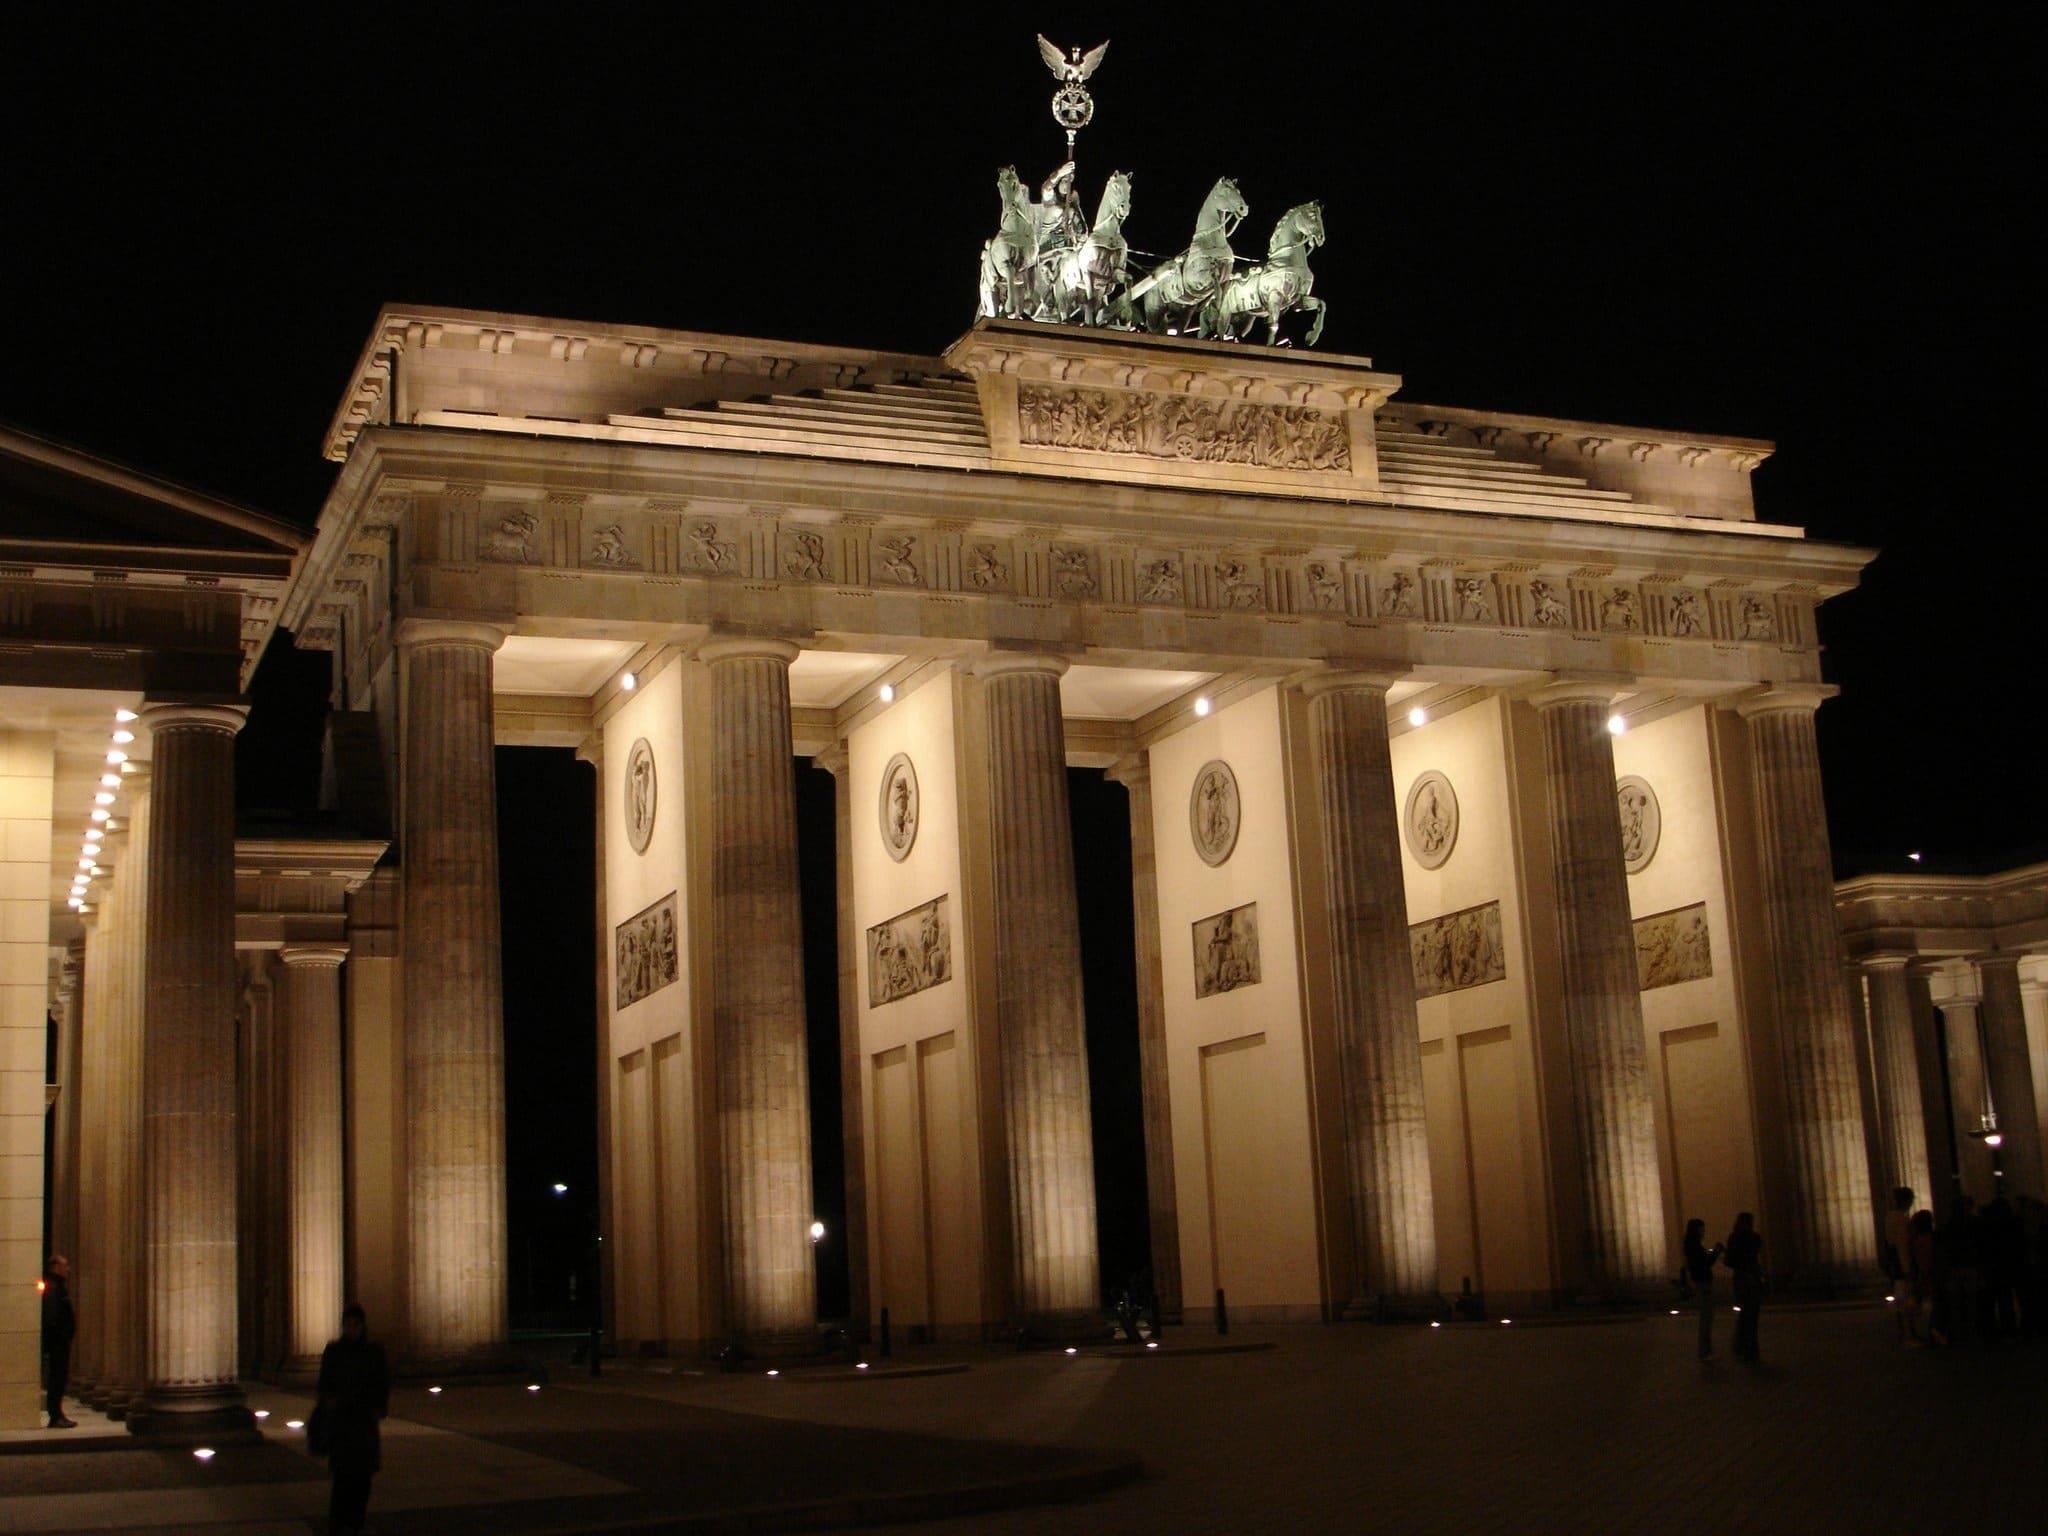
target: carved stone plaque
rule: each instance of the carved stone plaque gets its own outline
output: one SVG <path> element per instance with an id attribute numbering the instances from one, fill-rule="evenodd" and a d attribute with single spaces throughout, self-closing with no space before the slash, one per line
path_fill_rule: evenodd
<path id="1" fill-rule="evenodd" d="M 1457 797 L 1448 778 L 1441 771 L 1431 770 L 1419 776 L 1411 787 L 1405 803 L 1402 823 L 1412 857 L 1425 870 L 1436 870 L 1447 862 L 1455 846 L 1459 828 L 1459 813 Z"/>
<path id="2" fill-rule="evenodd" d="M 1353 465 L 1348 432 L 1343 416 L 1303 406 L 1286 406 L 1196 396 L 1139 394 L 1112 390 L 1021 384 L 1018 393 L 1019 438 L 1027 446 L 1162 458 L 1187 463 L 1219 463 L 1298 471 L 1349 472 Z"/>
<path id="3" fill-rule="evenodd" d="M 1713 971 L 1709 928 L 1704 903 L 1637 919 L 1634 928 L 1640 989 L 1644 991 L 1711 976 Z"/>
<path id="4" fill-rule="evenodd" d="M 1411 960 L 1418 1000 L 1506 979 L 1499 904 L 1495 901 L 1437 917 L 1410 926 Z"/>
<path id="5" fill-rule="evenodd" d="M 651 838 L 657 812 L 657 781 L 654 755 L 650 744 L 644 737 L 635 740 L 629 751 L 624 777 L 625 821 L 629 843 L 637 854 L 644 854 Z"/>
<path id="6" fill-rule="evenodd" d="M 678 980 L 678 938 L 674 891 L 618 925 L 615 930 L 615 982 L 616 1006 L 623 1009 Z"/>
<path id="7" fill-rule="evenodd" d="M 1241 803 L 1237 782 L 1228 764 L 1219 759 L 1204 764 L 1197 774 L 1190 792 L 1189 819 L 1191 837 L 1198 855 L 1210 866 L 1219 866 L 1230 857 L 1237 839 L 1241 815 Z"/>
<path id="8" fill-rule="evenodd" d="M 867 929 L 869 1006 L 874 1009 L 950 980 L 950 930 L 946 896 L 942 896 Z"/>
<path id="9" fill-rule="evenodd" d="M 1626 873 L 1635 874 L 1646 868 L 1655 856 L 1661 836 L 1661 810 L 1653 789 L 1642 777 L 1631 775 L 1618 779 L 1616 789 Z"/>
<path id="10" fill-rule="evenodd" d="M 900 862 L 908 855 L 915 841 L 919 824 L 920 800 L 918 784 L 913 765 L 907 754 L 898 753 L 889 760 L 882 775 L 878 811 L 881 838 L 892 859 Z"/>
<path id="11" fill-rule="evenodd" d="M 1256 904 L 1251 903 L 1193 922 L 1192 927 L 1196 995 L 1198 999 L 1258 983 L 1261 979 Z"/>

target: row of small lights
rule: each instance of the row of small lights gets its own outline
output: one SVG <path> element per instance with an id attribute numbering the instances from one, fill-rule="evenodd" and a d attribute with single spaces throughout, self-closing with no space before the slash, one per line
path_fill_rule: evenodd
<path id="1" fill-rule="evenodd" d="M 1410 727 L 1420 728 L 1428 723 L 1428 713 L 1423 707 L 1415 706 L 1408 711 L 1407 720 Z M 1623 734 L 1627 728 L 1626 720 L 1618 712 L 1608 716 L 1607 729 L 1614 735 Z M 1210 714 L 1212 707 L 1210 699 L 1205 695 L 1196 697 L 1193 707 L 1194 714 L 1199 718 L 1205 718 Z M 1919 857 L 1916 853 L 1913 858 Z"/>
<path id="2" fill-rule="evenodd" d="M 110 736 L 110 747 L 106 755 L 106 770 L 100 778 L 67 905 L 74 911 L 84 912 L 94 879 L 109 872 L 99 861 L 102 840 L 112 817 L 112 811 L 123 776 L 133 771 L 125 748 L 134 742 L 135 736 L 129 726 L 138 718 L 135 711 L 124 708 L 115 711 L 116 727 Z"/>

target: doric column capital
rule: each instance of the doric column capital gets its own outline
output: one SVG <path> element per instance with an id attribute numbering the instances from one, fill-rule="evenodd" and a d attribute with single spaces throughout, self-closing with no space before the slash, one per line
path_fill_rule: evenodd
<path id="1" fill-rule="evenodd" d="M 1624 681 L 1612 678 L 1561 676 L 1552 682 L 1538 686 L 1528 694 L 1529 702 L 1540 711 L 1568 704 L 1589 703 L 1607 709 L 1627 686 Z"/>
<path id="2" fill-rule="evenodd" d="M 248 716 L 248 705 L 236 703 L 166 701 L 148 701 L 142 706 L 137 723 L 139 735 L 146 731 L 152 736 L 168 731 L 214 731 L 233 736 L 241 730 Z M 138 766 L 136 773 L 147 771 Z"/>
<path id="3" fill-rule="evenodd" d="M 1832 685 L 1813 683 L 1777 683 L 1735 700 L 1733 706 L 1738 714 L 1745 719 L 1776 712 L 1796 712 L 1812 714 L 1825 702 L 1839 693 L 1839 689 Z"/>
<path id="4" fill-rule="evenodd" d="M 850 760 L 846 742 L 837 741 L 812 757 L 813 766 L 840 778 L 848 771 Z"/>
<path id="5" fill-rule="evenodd" d="M 1150 779 L 1149 753 L 1144 750 L 1120 758 L 1105 771 L 1105 777 L 1112 781 L 1120 783 L 1131 789 L 1149 785 Z"/>
<path id="6" fill-rule="evenodd" d="M 293 968 L 338 968 L 347 960 L 350 950 L 348 943 L 310 943 L 286 944 L 280 948 L 279 955 L 284 965 Z"/>
<path id="7" fill-rule="evenodd" d="M 1019 674 L 1047 674 L 1056 679 L 1064 675 L 1070 664 L 1065 657 L 1043 652 L 992 650 L 975 659 L 972 665 L 973 674 L 983 679 Z"/>
<path id="8" fill-rule="evenodd" d="M 394 642 L 400 650 L 445 646 L 473 648 L 495 653 L 503 644 L 509 633 L 508 626 L 481 621 L 418 618 L 407 618 L 399 621 L 394 630 Z"/>
<path id="9" fill-rule="evenodd" d="M 1301 691 L 1310 698 L 1337 691 L 1369 691 L 1383 696 L 1393 686 L 1405 678 L 1407 673 L 1393 669 L 1346 667 L 1307 675 L 1300 682 Z"/>
<path id="10" fill-rule="evenodd" d="M 1911 954 L 1903 952 L 1879 952 L 1857 958 L 1854 963 L 1867 972 L 1904 971 L 1914 958 Z"/>
<path id="11" fill-rule="evenodd" d="M 727 660 L 760 659 L 779 661 L 785 666 L 791 665 L 800 653 L 800 648 L 791 641 L 776 637 L 715 634 L 696 647 L 695 658 L 700 661 L 713 664 Z"/>
<path id="12" fill-rule="evenodd" d="M 1994 971 L 2016 973 L 2022 954 L 2016 951 L 1995 951 L 1973 957 L 1973 962 L 1981 976 Z"/>

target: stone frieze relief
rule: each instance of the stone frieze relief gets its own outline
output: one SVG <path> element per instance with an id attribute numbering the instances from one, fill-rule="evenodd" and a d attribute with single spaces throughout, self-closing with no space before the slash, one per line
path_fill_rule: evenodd
<path id="1" fill-rule="evenodd" d="M 1019 439 L 1028 446 L 1161 458 L 1193 463 L 1220 463 L 1293 471 L 1349 473 L 1353 461 L 1344 417 L 1312 408 L 1186 396 L 1021 384 L 1018 396 Z"/>

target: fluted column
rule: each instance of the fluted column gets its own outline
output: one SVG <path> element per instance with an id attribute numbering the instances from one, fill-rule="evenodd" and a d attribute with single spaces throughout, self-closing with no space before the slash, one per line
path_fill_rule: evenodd
<path id="1" fill-rule="evenodd" d="M 1888 1206 L 1890 1191 L 1903 1186 L 1915 1191 L 1917 1205 L 1931 1205 L 1937 1193 L 1932 1184 L 1927 1143 L 1927 1129 L 1913 1029 L 1905 956 L 1876 956 L 1861 963 L 1869 1002 L 1869 1034 L 1883 1187 L 1879 1194 Z"/>
<path id="2" fill-rule="evenodd" d="M 403 971 L 409 1196 L 409 1318 L 413 1359 L 447 1368 L 493 1362 L 507 1339 L 507 1263 L 501 947 L 492 682 L 494 654 L 505 632 L 482 624 L 407 619 L 397 633 L 404 680 L 402 779 Z"/>
<path id="3" fill-rule="evenodd" d="M 143 1161 L 147 1296 L 144 1399 L 128 1415 L 135 1433 L 176 1435 L 254 1429 L 238 1385 L 236 1277 L 234 854 L 234 740 L 246 711 L 217 705 L 147 705 L 141 718 L 152 734 L 152 778 L 146 862 L 142 1061 Z"/>
<path id="4" fill-rule="evenodd" d="M 1983 993 L 1982 1022 L 1987 1085 L 2001 1140 L 1998 1155 L 2003 1174 L 2000 1187 L 2008 1199 L 2044 1197 L 2043 1154 L 2023 1005 L 2018 976 L 2018 953 L 1995 953 L 1976 961 Z"/>
<path id="5" fill-rule="evenodd" d="M 1613 690 L 1605 684 L 1566 682 L 1544 689 L 1533 699 L 1542 725 L 1565 1021 L 1581 1157 L 1586 1223 L 1586 1279 L 1590 1288 L 1614 1294 L 1640 1294 L 1664 1281 L 1668 1255 L 1632 920 L 1615 797 L 1615 778 L 1609 718 Z"/>
<path id="6" fill-rule="evenodd" d="M 285 1244 L 289 1272 L 285 1353 L 294 1366 L 313 1366 L 328 1339 L 338 1333 L 343 1287 L 342 1091 L 340 969 L 348 954 L 345 943 L 284 946 L 284 1038 L 287 1180 Z"/>
<path id="7" fill-rule="evenodd" d="M 1027 1329 L 1057 1335 L 1100 1313 L 1100 1286 L 1081 963 L 1059 682 L 1067 663 L 1053 656 L 997 653 L 978 662 L 986 730 L 990 862 L 993 890 L 997 1012 L 1012 1209 L 1015 1310 Z"/>
<path id="8" fill-rule="evenodd" d="M 1322 856 L 1335 1027 L 1349 1181 L 1352 1239 L 1359 1297 L 1377 1311 L 1433 1297 L 1439 1286 L 1417 1015 L 1395 794 L 1387 730 L 1386 691 L 1396 678 L 1381 673 L 1343 672 L 1314 677 L 1304 686 L 1322 805 Z"/>
<path id="9" fill-rule="evenodd" d="M 82 1399 L 97 1391 L 104 1369 L 106 1271 L 104 1261 L 108 1218 L 104 1172 L 107 1150 L 108 1072 L 103 1060 L 107 1027 L 105 1013 L 107 931 L 103 906 L 83 914 L 84 950 L 79 1003 L 83 1057 L 77 1091 L 79 1096 L 78 1229 L 70 1256 L 78 1327 L 72 1360 Z"/>
<path id="10" fill-rule="evenodd" d="M 1862 1119 L 1815 733 L 1815 714 L 1826 692 L 1817 686 L 1776 688 L 1739 704 L 1750 734 L 1756 853 L 1762 887 L 1797 1218 L 1796 1268 L 1802 1281 L 1861 1281 L 1876 1275 L 1875 1232 L 1870 1218 Z"/>
<path id="11" fill-rule="evenodd" d="M 52 1190 L 51 1230 L 53 1250 L 75 1260 L 79 1231 L 80 1088 L 83 1072 L 82 943 L 72 940 L 60 964 L 55 1013 L 58 1023 L 58 1079 L 60 1086 L 56 1107 L 50 1186 Z"/>
<path id="12" fill-rule="evenodd" d="M 1183 1309 L 1179 1224 L 1174 1166 L 1153 805 L 1148 754 L 1142 753 L 1118 761 L 1106 775 L 1125 786 L 1129 801 L 1138 1037 L 1153 1284 L 1164 1320 L 1180 1321 Z"/>
<path id="13" fill-rule="evenodd" d="M 849 757 L 844 743 L 837 743 L 812 759 L 815 766 L 832 774 L 835 782 L 836 959 L 845 1209 L 844 1245 L 848 1263 L 850 1319 L 857 1336 L 865 1338 L 871 1325 L 867 1203 L 862 1095 L 863 1063 L 859 1024 L 858 969 L 859 936 L 855 914 Z"/>
<path id="14" fill-rule="evenodd" d="M 708 672 L 712 721 L 711 782 L 713 873 L 713 1017 L 724 1211 L 725 1327 L 729 1334 L 759 1341 L 789 1340 L 815 1329 L 815 1263 L 807 1232 L 812 1216 L 805 1005 L 788 674 L 798 648 L 778 640 L 725 638 L 709 641 L 697 651 Z"/>

